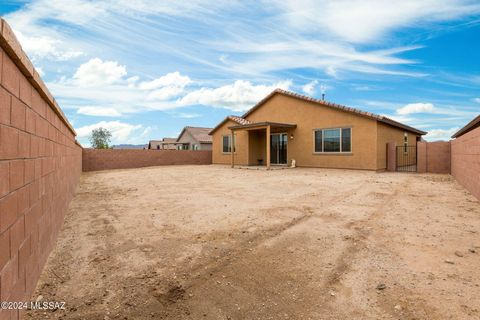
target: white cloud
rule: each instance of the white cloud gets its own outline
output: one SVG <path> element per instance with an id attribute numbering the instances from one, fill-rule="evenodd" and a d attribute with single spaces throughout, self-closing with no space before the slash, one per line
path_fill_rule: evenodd
<path id="1" fill-rule="evenodd" d="M 149 93 L 146 97 L 147 101 L 167 100 L 179 96 L 184 90 L 182 87 L 170 86 L 155 90 Z"/>
<path id="2" fill-rule="evenodd" d="M 435 106 L 431 103 L 413 103 L 403 106 L 405 107 L 400 108 L 397 110 L 397 114 L 401 115 L 405 115 L 417 113 L 434 113 L 436 110 Z"/>
<path id="3" fill-rule="evenodd" d="M 79 66 L 77 70 L 74 75 L 75 83 L 81 86 L 95 86 L 108 84 L 112 84 L 120 81 L 123 77 L 127 75 L 126 67 L 118 64 L 118 62 L 114 61 L 103 61 L 98 58 L 94 58 Z"/>
<path id="4" fill-rule="evenodd" d="M 200 114 L 194 113 L 180 113 L 176 114 L 177 117 L 186 119 L 197 118 L 201 116 Z"/>
<path id="5" fill-rule="evenodd" d="M 127 68 L 115 61 L 103 61 L 99 58 L 95 58 L 79 66 L 72 79 L 63 77 L 59 81 L 48 83 L 49 89 L 61 100 L 68 101 L 69 105 L 88 104 L 78 108 L 77 113 L 94 116 L 117 116 L 128 113 L 137 113 L 150 110 L 166 110 L 181 107 L 177 98 L 185 94 L 186 86 L 193 83 L 189 77 L 181 74 L 177 71 L 165 75 L 151 81 L 140 81 L 140 76 L 133 76 L 126 78 Z"/>
<path id="6" fill-rule="evenodd" d="M 351 45 L 343 43 L 338 43 L 329 39 L 324 41 L 305 39 L 297 35 L 292 35 L 290 41 L 270 41 L 253 37 L 232 42 L 214 43 L 213 45 L 218 46 L 218 50 L 222 50 L 234 53 L 240 53 L 246 58 L 230 60 L 229 69 L 238 73 L 258 76 L 270 72 L 287 69 L 307 68 L 323 70 L 326 74 L 336 79 L 341 71 L 351 71 L 361 73 L 395 75 L 417 77 L 426 76 L 422 73 L 387 69 L 387 66 L 415 64 L 417 61 L 396 57 L 395 54 L 419 49 L 419 46 L 398 47 L 386 50 L 366 51 L 357 49 Z M 275 40 L 275 35 L 270 36 Z"/>
<path id="7" fill-rule="evenodd" d="M 480 98 L 474 98 L 473 101 L 477 103 L 480 103 Z"/>
<path id="8" fill-rule="evenodd" d="M 331 66 L 327 66 L 325 70 L 325 72 L 326 74 L 331 76 L 333 78 L 337 78 L 337 69 L 335 67 Z"/>
<path id="9" fill-rule="evenodd" d="M 148 90 L 157 89 L 170 86 L 180 87 L 182 88 L 186 86 L 192 82 L 190 78 L 186 76 L 181 75 L 178 71 L 170 73 L 165 75 L 151 81 L 145 81 L 140 83 L 138 87 L 143 90 Z"/>
<path id="10" fill-rule="evenodd" d="M 102 121 L 97 123 L 77 128 L 75 128 L 78 138 L 85 140 L 89 137 L 93 129 L 102 128 L 108 129 L 112 134 L 112 144 L 129 143 L 143 143 L 145 135 L 147 135 L 150 131 L 150 127 L 145 127 L 141 125 L 135 125 L 118 121 Z"/>
<path id="11" fill-rule="evenodd" d="M 133 87 L 140 78 L 139 76 L 133 76 L 126 79 L 126 80 L 129 86 Z"/>
<path id="12" fill-rule="evenodd" d="M 315 33 L 330 34 L 352 43 L 362 43 L 378 41 L 388 33 L 401 27 L 424 25 L 434 22 L 441 22 L 473 15 L 480 12 L 480 4 L 471 1 L 453 0 L 403 0 L 392 5 L 390 1 L 378 0 L 371 0 L 367 1 L 351 0 L 320 1 L 316 0 L 269 0 L 285 15 L 281 16 L 289 25 L 297 30 L 311 34 Z"/>
<path id="13" fill-rule="evenodd" d="M 91 116 L 113 117 L 117 117 L 122 115 L 119 111 L 112 107 L 90 106 L 82 106 L 77 109 L 77 114 L 81 114 Z"/>
<path id="14" fill-rule="evenodd" d="M 188 76 L 184 76 L 178 72 L 172 72 L 151 81 L 147 81 L 141 82 L 138 86 L 139 89 L 144 90 L 152 90 L 147 96 L 147 100 L 151 101 L 154 100 L 167 100 L 175 97 L 181 94 L 186 86 L 192 83 L 192 80 Z"/>
<path id="15" fill-rule="evenodd" d="M 288 90 L 292 83 L 291 81 L 284 81 L 276 83 L 272 85 L 255 85 L 248 81 L 238 80 L 231 85 L 226 85 L 215 89 L 209 88 L 203 88 L 189 93 L 180 99 L 180 104 L 187 105 L 200 104 L 229 109 L 236 111 L 244 111 L 251 107 L 275 89 L 278 88 Z"/>
<path id="16" fill-rule="evenodd" d="M 423 137 L 428 141 L 435 141 L 442 140 L 446 141 L 450 140 L 452 135 L 459 130 L 459 127 L 453 127 L 455 128 L 445 129 L 436 129 L 428 130 L 428 134 Z"/>
<path id="17" fill-rule="evenodd" d="M 22 47 L 24 51 L 28 53 L 28 54 L 32 60 L 47 59 L 51 59 L 57 61 L 64 61 L 72 59 L 81 56 L 83 52 L 71 49 L 62 49 L 62 42 L 58 40 L 46 35 L 38 36 L 27 36 L 17 30 L 13 30 Z"/>
<path id="18" fill-rule="evenodd" d="M 308 95 L 312 95 L 311 96 L 315 94 L 316 88 L 318 84 L 318 80 L 314 80 L 306 84 L 302 87 L 302 91 Z"/>

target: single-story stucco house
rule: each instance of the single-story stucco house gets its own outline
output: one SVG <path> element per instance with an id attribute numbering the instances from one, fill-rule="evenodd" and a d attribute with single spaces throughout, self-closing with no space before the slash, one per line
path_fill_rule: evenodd
<path id="1" fill-rule="evenodd" d="M 396 142 L 397 146 L 415 146 L 425 132 L 382 116 L 279 89 L 276 89 L 254 106 L 242 116 L 228 116 L 209 132 L 212 137 L 212 160 L 213 164 L 250 165 L 261 165 L 269 167 L 273 165 L 291 165 L 294 159 L 297 166 L 378 170 L 386 169 L 387 142 Z M 232 154 L 232 139 L 234 143 L 234 154 Z"/>
<path id="2" fill-rule="evenodd" d="M 212 136 L 209 135 L 209 132 L 213 129 L 211 128 L 185 126 L 176 140 L 177 148 L 180 150 L 212 150 Z"/>

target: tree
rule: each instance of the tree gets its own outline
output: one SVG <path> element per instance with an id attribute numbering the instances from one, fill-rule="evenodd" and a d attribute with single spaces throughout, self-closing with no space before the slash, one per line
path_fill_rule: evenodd
<path id="1" fill-rule="evenodd" d="M 107 149 L 109 148 L 109 144 L 112 136 L 111 132 L 107 129 L 103 128 L 99 128 L 97 129 L 93 129 L 89 138 L 91 144 L 93 148 L 98 149 Z"/>

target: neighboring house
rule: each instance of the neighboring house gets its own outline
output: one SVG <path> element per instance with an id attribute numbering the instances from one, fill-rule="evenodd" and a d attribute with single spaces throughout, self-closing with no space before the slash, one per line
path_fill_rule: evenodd
<path id="1" fill-rule="evenodd" d="M 164 138 L 161 140 L 152 140 L 149 142 L 148 149 L 165 150 L 175 150 L 177 149 L 177 145 L 176 138 Z"/>
<path id="2" fill-rule="evenodd" d="M 177 145 L 177 149 L 182 150 L 212 150 L 212 136 L 209 135 L 209 132 L 213 129 L 211 128 L 185 126 L 179 136 L 176 140 Z"/>
<path id="3" fill-rule="evenodd" d="M 294 159 L 297 166 L 378 170 L 386 170 L 386 143 L 396 141 L 398 146 L 408 145 L 415 146 L 425 132 L 400 123 L 383 116 L 285 91 L 276 89 L 253 107 L 241 117 L 233 116 L 227 117 L 210 132 L 213 140 L 212 162 L 216 164 L 261 165 L 290 165 Z M 232 135 L 234 142 L 234 153 L 232 156 Z"/>

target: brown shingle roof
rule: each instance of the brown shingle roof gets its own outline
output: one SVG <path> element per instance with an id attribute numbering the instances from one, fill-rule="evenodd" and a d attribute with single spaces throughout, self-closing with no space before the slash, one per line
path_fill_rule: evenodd
<path id="1" fill-rule="evenodd" d="M 251 124 L 255 123 L 245 118 L 261 106 L 276 94 L 280 94 L 298 99 L 315 103 L 342 111 L 354 113 L 360 116 L 362 116 L 396 127 L 415 133 L 422 135 L 425 135 L 427 132 L 413 128 L 413 127 L 403 124 L 387 117 L 368 112 L 338 104 L 337 104 L 303 95 L 277 88 L 250 109 L 242 116 L 228 116 L 214 128 L 210 131 L 210 135 L 225 123 L 226 121 L 231 120 L 241 125 Z"/>
<path id="2" fill-rule="evenodd" d="M 192 137 L 201 143 L 212 143 L 212 138 L 209 134 L 209 133 L 212 129 L 213 128 L 196 127 L 186 126 L 182 131 L 176 140 L 177 142 L 186 130 L 187 131 L 192 135 Z"/>
<path id="3" fill-rule="evenodd" d="M 246 118 L 250 114 L 257 109 L 272 97 L 276 94 L 280 94 L 302 100 L 311 102 L 339 110 L 347 112 L 355 113 L 355 114 L 373 119 L 392 126 L 401 128 L 407 131 L 413 132 L 422 135 L 426 134 L 427 132 L 413 128 L 413 127 L 403 124 L 387 117 L 368 112 L 338 104 L 337 104 L 303 95 L 277 88 L 264 98 L 260 101 L 243 115 L 242 118 Z"/>
<path id="4" fill-rule="evenodd" d="M 453 133 L 452 138 L 456 138 L 478 127 L 480 127 L 480 115 L 479 115 L 471 121 L 469 123 L 454 134 Z"/>
<path id="5" fill-rule="evenodd" d="M 244 118 L 236 116 L 228 116 L 227 118 L 233 121 L 239 123 L 237 124 L 243 125 L 252 124 L 253 122 Z"/>

